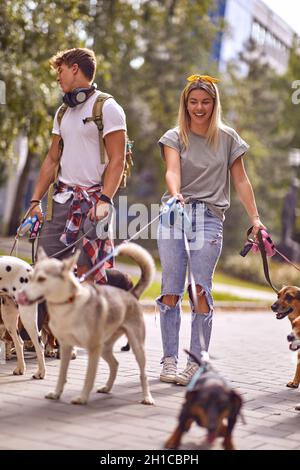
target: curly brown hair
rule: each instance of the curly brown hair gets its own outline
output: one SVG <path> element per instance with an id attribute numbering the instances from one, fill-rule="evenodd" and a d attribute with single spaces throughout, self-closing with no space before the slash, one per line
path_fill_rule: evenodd
<path id="1" fill-rule="evenodd" d="M 96 59 L 94 51 L 86 48 L 73 48 L 66 50 L 57 52 L 50 60 L 52 68 L 56 69 L 65 63 L 69 68 L 74 64 L 78 64 L 79 68 L 87 78 L 91 82 L 94 78 L 96 70 Z"/>

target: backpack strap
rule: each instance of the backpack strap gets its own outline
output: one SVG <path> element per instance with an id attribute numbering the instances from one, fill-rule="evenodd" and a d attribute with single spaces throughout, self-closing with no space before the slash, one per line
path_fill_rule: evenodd
<path id="1" fill-rule="evenodd" d="M 103 108 L 104 102 L 108 99 L 113 97 L 112 95 L 105 93 L 101 92 L 97 97 L 93 106 L 92 117 L 85 118 L 84 122 L 89 122 L 94 121 L 98 129 L 99 139 L 100 154 L 100 158 L 101 164 L 105 164 L 105 152 L 103 134 Z"/>
<path id="2" fill-rule="evenodd" d="M 53 201 L 54 187 L 58 177 L 59 172 L 60 164 L 57 164 L 54 171 L 54 180 L 52 184 L 50 185 L 48 190 L 47 205 L 46 220 L 51 222 L 53 210 Z M 59 126 L 60 128 L 62 119 L 68 107 L 64 102 L 60 107 L 58 111 L 57 118 Z M 63 140 L 61 137 L 60 142 L 60 156 L 61 156 L 63 149 Z"/>

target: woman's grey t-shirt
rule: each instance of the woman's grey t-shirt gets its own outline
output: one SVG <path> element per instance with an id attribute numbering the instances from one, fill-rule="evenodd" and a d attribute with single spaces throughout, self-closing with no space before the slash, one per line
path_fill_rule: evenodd
<path id="1" fill-rule="evenodd" d="M 180 156 L 181 172 L 181 192 L 184 198 L 188 201 L 189 199 L 203 201 L 219 218 L 224 219 L 224 212 L 230 207 L 230 175 L 229 171 L 234 161 L 248 150 L 249 146 L 237 133 L 234 129 L 225 126 L 219 130 L 219 142 L 216 149 L 209 146 L 205 137 L 203 137 L 190 131 L 188 136 L 190 145 L 186 148 L 179 136 L 179 128 L 176 127 L 167 131 L 160 139 L 158 143 L 161 149 L 162 156 L 164 159 L 164 145 L 172 148 L 178 151 Z M 166 202 L 170 196 L 167 191 L 162 198 L 162 202 Z"/>

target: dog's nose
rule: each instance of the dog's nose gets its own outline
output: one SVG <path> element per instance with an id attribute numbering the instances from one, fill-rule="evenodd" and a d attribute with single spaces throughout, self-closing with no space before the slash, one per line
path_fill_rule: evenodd
<path id="1" fill-rule="evenodd" d="M 287 338 L 288 342 L 291 342 L 295 340 L 295 335 L 292 333 L 288 335 Z"/>
<path id="2" fill-rule="evenodd" d="M 276 312 L 277 310 L 277 302 L 273 304 L 272 305 L 271 307 L 272 311 Z"/>

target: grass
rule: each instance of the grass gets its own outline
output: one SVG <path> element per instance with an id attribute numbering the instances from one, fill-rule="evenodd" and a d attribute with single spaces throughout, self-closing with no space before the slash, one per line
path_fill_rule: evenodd
<path id="1" fill-rule="evenodd" d="M 217 270 L 214 276 L 214 282 L 227 284 L 230 285 L 235 285 L 235 286 L 248 288 L 262 291 L 267 292 L 273 292 L 270 288 L 262 286 L 258 284 L 248 281 L 247 281 L 234 277 L 228 275 L 218 271 Z"/>
<path id="2" fill-rule="evenodd" d="M 212 292 L 214 300 L 217 301 L 242 301 L 255 302 L 255 299 L 250 299 L 225 293 L 215 292 L 214 293 L 214 289 Z M 160 290 L 161 288 L 160 283 L 154 281 L 151 285 L 143 294 L 141 298 L 144 299 L 149 299 L 153 300 L 160 295 Z M 183 300 L 188 300 L 188 294 L 186 293 L 185 292 Z M 133 277 L 132 280 L 133 278 L 134 283 L 136 283 L 138 279 L 138 278 Z"/>

